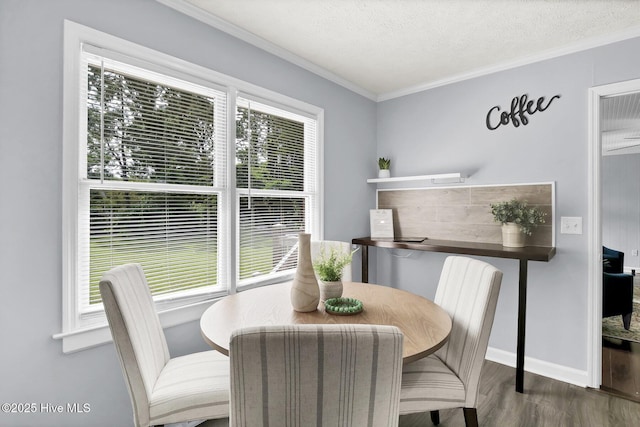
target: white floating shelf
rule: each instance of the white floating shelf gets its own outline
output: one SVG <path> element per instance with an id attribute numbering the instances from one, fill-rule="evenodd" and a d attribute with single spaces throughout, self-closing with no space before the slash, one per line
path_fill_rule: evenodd
<path id="1" fill-rule="evenodd" d="M 367 183 L 391 183 L 395 182 L 418 181 L 424 181 L 429 180 L 433 183 L 443 183 L 464 182 L 466 177 L 460 173 L 448 173 L 444 174 L 438 174 L 415 176 L 398 177 L 382 178 L 375 178 L 367 179 Z"/>

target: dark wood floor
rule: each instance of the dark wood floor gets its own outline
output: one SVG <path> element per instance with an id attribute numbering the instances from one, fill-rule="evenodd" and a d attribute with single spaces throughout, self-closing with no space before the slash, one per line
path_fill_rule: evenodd
<path id="1" fill-rule="evenodd" d="M 635 400 L 640 402 L 640 343 L 633 342 L 619 339 L 603 337 L 602 354 L 602 363 L 603 367 L 602 376 L 602 389 L 617 394 L 624 397 Z"/>
<path id="2" fill-rule="evenodd" d="M 637 426 L 640 422 L 640 403 L 626 399 L 598 390 L 584 388 L 525 372 L 525 394 L 515 393 L 515 369 L 486 360 L 482 375 L 478 406 L 478 417 L 480 426 L 559 427 L 606 427 Z M 441 427 L 464 427 L 464 420 L 462 410 L 447 410 L 440 413 Z M 400 427 L 432 426 L 429 414 L 415 414 L 400 417 Z M 204 427 L 228 427 L 228 419 L 211 421 L 200 425 Z"/>
<path id="3" fill-rule="evenodd" d="M 640 402 L 640 343 L 613 338 L 603 337 L 602 342 L 602 389 L 620 396 Z M 640 297 L 640 274 L 634 274 L 634 308 Z"/>

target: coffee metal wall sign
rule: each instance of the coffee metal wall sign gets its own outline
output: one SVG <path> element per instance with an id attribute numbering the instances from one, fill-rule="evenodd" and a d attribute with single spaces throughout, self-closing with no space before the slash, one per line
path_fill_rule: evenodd
<path id="1" fill-rule="evenodd" d="M 526 126 L 529 122 L 529 116 L 539 112 L 545 111 L 555 99 L 560 98 L 560 94 L 553 96 L 545 103 L 545 96 L 541 97 L 536 100 L 529 100 L 528 95 L 523 93 L 523 95 L 514 97 L 511 102 L 510 111 L 501 111 L 500 106 L 496 105 L 489 110 L 486 117 L 486 125 L 489 130 L 496 130 L 502 125 L 506 125 L 510 123 L 515 127 L 519 127 L 521 124 Z"/>

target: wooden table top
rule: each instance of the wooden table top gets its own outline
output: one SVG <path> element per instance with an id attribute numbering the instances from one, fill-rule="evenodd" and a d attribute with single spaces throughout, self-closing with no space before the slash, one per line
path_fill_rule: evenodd
<path id="1" fill-rule="evenodd" d="M 429 355 L 444 345 L 449 336 L 452 325 L 451 319 L 443 309 L 430 300 L 409 292 L 385 286 L 361 283 L 345 282 L 343 296 L 356 298 L 363 302 L 364 309 L 361 313 L 346 316 L 327 314 L 321 302 L 316 311 L 304 313 L 293 311 L 290 300 L 290 282 L 256 288 L 225 297 L 208 308 L 202 316 L 200 323 L 202 335 L 207 343 L 215 349 L 227 356 L 231 332 L 239 328 L 251 326 L 297 324 L 372 324 L 397 326 L 404 334 L 403 355 L 403 362 L 407 363 Z"/>

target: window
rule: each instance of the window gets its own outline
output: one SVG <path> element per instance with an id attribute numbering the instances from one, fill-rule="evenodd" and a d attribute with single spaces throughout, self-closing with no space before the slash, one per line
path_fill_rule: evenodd
<path id="1" fill-rule="evenodd" d="M 98 283 L 103 273 L 115 266 L 131 262 L 142 263 L 153 296 L 169 308 L 183 304 L 185 299 L 196 300 L 207 298 L 222 288 L 218 276 L 225 277 L 218 262 L 220 252 L 218 230 L 226 190 L 224 169 L 225 153 L 226 92 L 198 85 L 109 59 L 103 51 L 100 55 L 92 54 L 92 46 L 85 46 L 81 55 L 82 70 L 86 77 L 86 87 L 80 88 L 82 103 L 81 114 L 86 120 L 86 130 L 82 128 L 79 149 L 81 153 L 78 184 L 79 190 L 79 255 L 78 273 L 80 284 L 78 304 L 80 318 L 89 319 L 102 312 Z"/>
<path id="2" fill-rule="evenodd" d="M 319 147 L 322 110 L 72 23 L 65 22 L 65 47 L 64 204 L 63 332 L 56 337 L 63 338 L 65 353 L 109 340 L 98 284 L 103 273 L 116 265 L 133 262 L 142 264 L 162 322 L 166 325 L 197 319 L 213 299 L 245 286 L 254 286 L 289 279 L 295 270 L 297 233 L 305 231 L 320 237 Z"/>
<path id="3" fill-rule="evenodd" d="M 237 100 L 236 123 L 236 181 L 239 212 L 239 284 L 243 285 L 280 277 L 295 268 L 297 256 L 297 233 L 311 228 L 309 212 L 316 210 L 318 202 L 315 175 L 316 130 L 315 119 L 292 113 L 241 97 Z"/>

